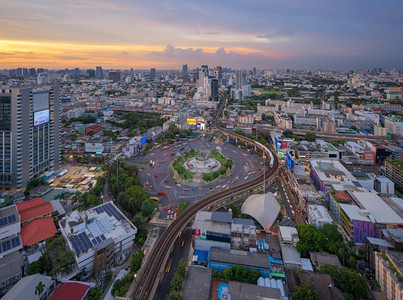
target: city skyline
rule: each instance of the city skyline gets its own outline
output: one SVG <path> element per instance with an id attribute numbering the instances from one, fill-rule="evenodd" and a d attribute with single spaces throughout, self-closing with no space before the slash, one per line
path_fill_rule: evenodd
<path id="1" fill-rule="evenodd" d="M 313 68 L 363 69 L 376 66 L 386 68 L 403 69 L 403 59 L 399 52 L 403 45 L 401 34 L 403 6 L 401 2 L 389 0 L 385 2 L 344 1 L 325 3 L 321 1 L 311 1 L 307 3 L 292 1 L 286 3 L 274 1 L 268 2 L 256 1 L 245 3 L 241 1 L 221 2 L 208 1 L 196 4 L 183 1 L 150 1 L 143 3 L 133 3 L 129 1 L 87 0 L 78 2 L 70 1 L 50 5 L 45 1 L 28 2 L 24 0 L 14 1 L 5 0 L 0 13 L 0 64 L 3 68 L 30 67 L 62 68 L 67 67 L 92 68 L 98 64 L 106 68 L 146 68 L 179 69 L 186 62 L 191 68 L 201 64 L 222 65 L 234 68 L 292 68 L 296 69 Z"/>

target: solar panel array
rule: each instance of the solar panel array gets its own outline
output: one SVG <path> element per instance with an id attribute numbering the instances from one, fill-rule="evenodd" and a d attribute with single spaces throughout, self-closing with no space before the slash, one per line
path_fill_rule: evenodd
<path id="1" fill-rule="evenodd" d="M 104 235 L 102 233 L 102 235 L 97 237 L 93 239 L 92 238 L 92 243 L 95 245 L 101 242 L 106 239 Z"/>
<path id="2" fill-rule="evenodd" d="M 12 223 L 16 221 L 16 215 L 12 215 L 7 217 L 1 218 L 0 219 L 0 227 L 3 226 L 8 225 L 6 224 Z"/>
<path id="3" fill-rule="evenodd" d="M 105 212 L 109 215 L 107 216 L 112 216 L 116 218 L 119 221 L 123 219 L 124 218 L 122 214 L 115 206 L 110 203 L 108 203 L 101 206 L 95 208 L 95 211 L 99 214 L 103 212 Z"/>
<path id="4" fill-rule="evenodd" d="M 79 255 L 82 253 L 84 253 L 93 247 L 93 245 L 88 236 L 85 232 L 83 232 L 70 238 L 70 241 L 77 255 Z"/>
<path id="5" fill-rule="evenodd" d="M 15 248 L 21 245 L 21 242 L 19 237 L 14 237 L 13 239 L 5 241 L 1 243 L 0 244 L 0 253 L 5 252 L 13 248 Z"/>

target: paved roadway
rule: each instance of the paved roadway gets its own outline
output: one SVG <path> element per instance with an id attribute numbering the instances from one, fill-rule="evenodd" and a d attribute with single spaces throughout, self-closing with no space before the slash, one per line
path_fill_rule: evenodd
<path id="1" fill-rule="evenodd" d="M 304 218 L 303 218 L 299 209 L 297 209 L 296 202 L 296 200 L 290 189 L 288 179 L 286 179 L 283 175 L 283 173 L 280 173 L 280 176 L 276 179 L 276 183 L 279 189 L 279 192 L 283 200 L 284 207 L 287 215 L 290 218 L 294 218 L 295 222 L 297 225 L 301 224 L 305 224 Z"/>
<path id="2" fill-rule="evenodd" d="M 168 294 L 170 289 L 171 281 L 175 272 L 180 259 L 184 258 L 188 258 L 189 254 L 190 245 L 192 241 L 192 233 L 191 229 L 185 228 L 182 232 L 181 236 L 177 238 L 174 245 L 171 253 L 163 270 L 164 272 L 155 294 L 154 296 L 154 300 L 165 299 Z"/>
<path id="3" fill-rule="evenodd" d="M 165 151 L 160 148 L 149 152 L 145 156 L 140 155 L 129 161 L 129 163 L 135 163 L 140 170 L 139 175 L 150 197 L 160 197 L 160 218 L 167 218 L 168 207 L 172 208 L 179 205 L 182 202 L 188 202 L 193 203 L 205 197 L 206 195 L 233 184 L 238 184 L 251 179 L 263 171 L 262 167 L 257 163 L 263 159 L 260 156 L 253 154 L 230 143 L 226 143 L 219 145 L 212 142 L 207 142 L 207 138 L 203 137 L 195 139 L 193 142 L 184 143 L 174 146 L 170 149 Z M 221 148 L 224 155 L 228 156 L 233 160 L 234 166 L 232 174 L 224 179 L 204 187 L 188 186 L 174 179 L 169 173 L 169 166 L 176 157 L 177 152 L 182 154 L 192 149 L 198 150 L 203 149 L 215 150 L 218 146 Z M 156 161 L 154 168 L 149 165 L 150 160 Z M 158 192 L 166 192 L 167 196 L 158 196 Z M 144 162 L 147 164 L 140 164 L 137 162 Z M 163 207 L 167 207 L 166 211 Z"/>

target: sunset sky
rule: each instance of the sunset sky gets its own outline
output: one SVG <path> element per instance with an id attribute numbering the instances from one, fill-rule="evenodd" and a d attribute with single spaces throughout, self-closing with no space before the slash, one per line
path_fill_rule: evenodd
<path id="1" fill-rule="evenodd" d="M 78 67 L 91 68 L 100 65 L 106 68 L 143 68 L 178 69 L 186 63 L 192 68 L 202 64 L 219 65 L 236 68 L 292 68 L 296 69 L 331 68 L 344 69 L 381 67 L 403 69 L 403 0 L 331 0 L 299 1 L 283 0 L 208 0 L 202 1 L 182 0 L 168 1 L 146 0 L 85 0 L 81 1 L 57 0 L 2 0 L 0 8 L 0 69 L 21 67 L 70 68 Z"/>

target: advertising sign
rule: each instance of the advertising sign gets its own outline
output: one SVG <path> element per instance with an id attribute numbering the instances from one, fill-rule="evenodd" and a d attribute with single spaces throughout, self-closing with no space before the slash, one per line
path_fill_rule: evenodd
<path id="1" fill-rule="evenodd" d="M 293 168 L 293 160 L 290 154 L 287 152 L 286 155 L 286 163 L 290 169 L 291 171 Z"/>
<path id="2" fill-rule="evenodd" d="M 196 126 L 197 129 L 200 129 L 201 128 L 201 124 L 199 123 L 197 123 Z"/>
<path id="3" fill-rule="evenodd" d="M 187 124 L 190 125 L 196 125 L 197 121 L 196 123 L 196 119 L 192 119 L 188 118 L 187 120 Z"/>
<path id="4" fill-rule="evenodd" d="M 201 230 L 200 233 L 200 239 L 202 240 L 206 240 L 207 238 L 207 234 L 206 230 Z"/>
<path id="5" fill-rule="evenodd" d="M 281 141 L 281 149 L 286 149 L 288 145 L 287 146 L 287 141 Z"/>
<path id="6" fill-rule="evenodd" d="M 141 139 L 140 145 L 142 146 L 146 143 L 147 139 L 147 138 L 145 134 Z"/>
<path id="7" fill-rule="evenodd" d="M 276 146 L 278 149 L 282 149 L 282 145 L 280 141 L 279 141 L 277 137 L 275 137 L 275 142 Z"/>
<path id="8" fill-rule="evenodd" d="M 44 110 L 35 112 L 34 113 L 34 126 L 36 126 L 49 122 L 49 109 Z"/>

